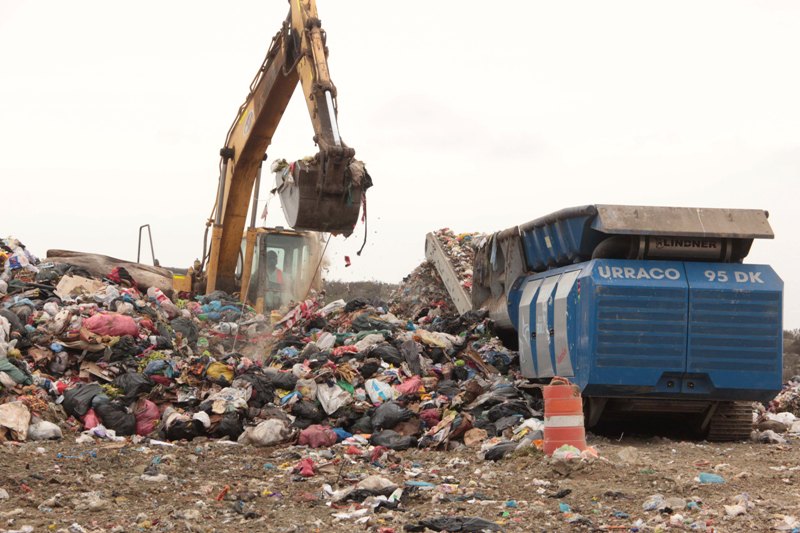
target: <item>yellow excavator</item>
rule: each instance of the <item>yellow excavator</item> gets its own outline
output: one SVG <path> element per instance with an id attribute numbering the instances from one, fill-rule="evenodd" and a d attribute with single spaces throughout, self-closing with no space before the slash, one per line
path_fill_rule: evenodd
<path id="1" fill-rule="evenodd" d="M 303 290 L 319 284 L 318 267 L 322 255 L 318 231 L 349 236 L 353 230 L 371 180 L 362 163 L 354 159 L 355 151 L 343 142 L 337 125 L 337 92 L 329 74 L 326 41 L 314 0 L 290 0 L 289 14 L 270 44 L 266 57 L 251 84 L 249 93 L 228 132 L 224 146 L 220 151 L 220 172 L 215 206 L 206 230 L 211 229 L 210 250 L 193 269 L 195 280 L 205 284 L 204 291 L 240 292 L 241 298 L 261 310 L 275 308 L 288 299 L 303 299 Z M 277 176 L 275 189 L 288 223 L 293 229 L 256 227 L 256 209 L 266 151 L 299 80 L 302 87 L 313 127 L 318 153 L 313 157 L 287 165 Z M 191 277 L 175 276 L 175 290 L 192 289 Z M 253 207 L 247 231 L 245 223 L 251 196 Z"/>

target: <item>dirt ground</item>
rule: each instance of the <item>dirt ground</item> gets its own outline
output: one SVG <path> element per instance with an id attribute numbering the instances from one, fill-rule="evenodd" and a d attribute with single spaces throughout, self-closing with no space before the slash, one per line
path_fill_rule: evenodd
<path id="1" fill-rule="evenodd" d="M 712 531 L 792 531 L 790 515 L 800 518 L 800 448 L 796 439 L 788 445 L 673 441 L 662 437 L 613 439 L 590 436 L 589 443 L 597 448 L 602 459 L 589 462 L 552 461 L 535 452 L 513 456 L 496 463 L 479 460 L 476 449 L 469 448 L 448 452 L 416 450 L 386 454 L 375 464 L 345 453 L 343 445 L 324 451 L 293 447 L 262 449 L 202 440 L 170 446 L 141 442 L 76 444 L 73 434 L 60 442 L 4 444 L 0 485 L 9 498 L 0 500 L 0 529 L 7 531 L 273 531 L 277 532 L 324 531 L 399 531 L 424 519 L 446 516 L 480 517 L 497 523 L 504 531 L 562 531 L 581 530 L 658 531 L 672 528 Z M 322 485 L 343 488 L 376 473 L 406 489 L 396 509 L 368 509 L 361 517 L 337 518 L 334 514 L 357 512 L 361 506 L 353 503 L 330 504 Z M 307 479 L 291 472 L 301 458 L 313 456 L 320 471 Z M 742 493 L 749 495 L 745 514 L 728 517 L 724 505 L 733 506 Z M 645 511 L 642 505 L 655 493 L 666 498 L 669 509 Z M 702 472 L 720 474 L 723 484 L 702 484 L 694 480 Z M 427 482 L 431 486 L 409 487 L 406 482 Z"/>

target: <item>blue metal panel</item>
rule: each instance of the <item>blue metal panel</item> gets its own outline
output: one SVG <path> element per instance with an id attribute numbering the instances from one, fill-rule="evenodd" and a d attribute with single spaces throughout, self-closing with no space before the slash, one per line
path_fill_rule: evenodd
<path id="1" fill-rule="evenodd" d="M 577 330 L 580 320 L 576 319 L 579 312 L 577 307 L 579 288 L 576 278 L 580 270 L 576 271 L 575 266 L 571 266 L 521 278 L 514 283 L 508 297 L 509 315 L 518 330 L 520 366 L 523 376 L 530 378 L 548 378 L 556 374 L 570 377 L 574 376 Z M 539 298 L 546 284 L 546 293 L 540 302 Z M 557 345 L 560 353 L 554 352 Z M 557 312 L 565 316 L 556 316 Z M 562 287 L 561 279 L 565 280 Z"/>
<path id="2" fill-rule="evenodd" d="M 527 263 L 532 270 L 537 271 L 563 262 L 579 256 L 584 232 L 587 227 L 587 221 L 592 217 L 588 216 L 577 216 L 554 221 L 549 224 L 528 229 L 522 232 L 522 242 Z"/>
<path id="3" fill-rule="evenodd" d="M 769 266 L 657 261 L 594 260 L 521 278 L 514 285 L 508 298 L 510 315 L 515 324 L 520 325 L 520 305 L 527 303 L 527 329 L 519 341 L 528 340 L 519 356 L 527 358 L 523 366 L 532 368 L 527 377 L 545 378 L 562 364 L 554 350 L 557 338 L 560 352 L 564 352 L 565 341 L 576 383 L 589 395 L 612 396 L 690 397 L 712 399 L 766 400 L 780 390 L 782 335 L 782 282 Z M 551 279 L 560 280 L 540 303 L 540 288 Z M 520 300 L 526 287 L 530 288 L 526 303 Z M 539 348 L 546 359 L 537 362 Z"/>
<path id="4" fill-rule="evenodd" d="M 592 364 L 589 380 L 590 384 L 603 386 L 638 387 L 644 389 L 656 387 L 665 372 L 683 373 L 685 369 L 688 304 L 688 289 L 683 264 L 674 262 L 648 261 L 594 260 L 582 287 L 582 302 L 590 307 L 587 331 Z"/>
<path id="5" fill-rule="evenodd" d="M 717 389 L 736 389 L 744 391 L 763 391 L 766 397 L 781 388 L 782 354 L 782 294 L 783 282 L 769 266 L 755 265 L 705 263 L 686 263 L 686 270 L 690 287 L 689 328 L 687 372 L 709 374 L 711 386 Z"/>
<path id="6" fill-rule="evenodd" d="M 555 288 L 561 274 L 556 274 L 545 277 L 540 288 L 535 303 L 536 359 L 537 377 L 555 377 L 555 367 L 553 363 L 553 352 L 554 324 L 553 309 Z"/>
<path id="7" fill-rule="evenodd" d="M 534 378 L 538 377 L 538 369 L 533 347 L 535 336 L 536 327 L 535 316 L 535 303 L 542 279 L 534 279 L 525 283 L 518 301 L 518 319 L 517 326 L 519 347 L 520 369 L 523 376 L 529 378 Z"/>

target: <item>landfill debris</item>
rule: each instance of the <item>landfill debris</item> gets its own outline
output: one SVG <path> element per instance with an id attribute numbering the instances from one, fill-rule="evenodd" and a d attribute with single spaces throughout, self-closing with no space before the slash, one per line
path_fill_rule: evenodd
<path id="1" fill-rule="evenodd" d="M 0 413 L 9 475 L 5 478 L 4 527 L 21 530 L 32 497 L 37 529 L 46 530 L 58 515 L 71 517 L 54 530 L 198 531 L 239 527 L 285 531 L 356 527 L 376 531 L 485 531 L 542 529 L 657 530 L 669 527 L 706 530 L 727 523 L 792 531 L 792 489 L 796 479 L 794 447 L 773 445 L 766 483 L 756 470 L 762 458 L 756 454 L 746 462 L 710 444 L 589 437 L 613 461 L 605 461 L 594 448 L 582 451 L 566 446 L 551 461 L 542 454 L 542 403 L 535 388 L 519 376 L 518 355 L 491 335 L 491 323 L 479 312 L 456 317 L 447 303 L 421 285 L 390 304 L 356 299 L 327 302 L 315 294 L 265 317 L 222 291 L 196 298 L 143 288 L 135 276 L 109 272 L 101 277 L 68 266 L 43 264 L 31 255 L 27 269 L 2 270 L 7 289 L 0 298 Z M 790 443 L 797 418 L 790 411 L 792 386 L 785 387 L 781 401 L 759 411 L 758 416 L 773 425 L 761 427 Z M 789 488 L 773 495 L 778 504 L 762 505 L 760 491 L 777 483 Z M 54 292 L 65 277 L 77 288 L 64 300 Z M 692 478 L 705 485 L 708 474 L 729 482 L 712 486 L 692 486 Z M 763 446 L 737 443 L 737 450 Z"/>
<path id="2" fill-rule="evenodd" d="M 164 441 L 191 441 L 198 438 L 224 438 L 259 446 L 296 443 L 314 448 L 327 448 L 358 435 L 366 435 L 365 444 L 397 451 L 415 447 L 439 449 L 492 442 L 486 459 L 499 460 L 510 450 L 537 444 L 534 434 L 541 429 L 539 401 L 516 387 L 517 355 L 492 337 L 484 314 L 457 318 L 427 298 L 429 312 L 406 319 L 360 299 L 325 303 L 313 293 L 308 300 L 285 306 L 276 317 L 264 317 L 221 290 L 191 299 L 173 299 L 156 286 L 144 290 L 130 273 L 118 267 L 101 278 L 67 264 L 43 264 L 33 255 L 17 251 L 19 268 L 3 271 L 9 288 L 2 302 L 12 320 L 3 317 L 3 369 L 5 403 L 0 406 L 0 423 L 14 440 L 59 438 L 65 430 L 89 432 L 78 439 L 124 439 L 136 435 Z M 445 231 L 439 233 L 468 287 L 475 234 L 454 235 Z M 501 360 L 502 373 L 490 365 Z M 38 422 L 29 433 L 31 416 Z"/>
<path id="3" fill-rule="evenodd" d="M 800 376 L 795 376 L 785 383 L 781 392 L 777 394 L 773 400 L 769 402 L 768 409 L 771 413 L 782 413 L 786 412 L 790 413 L 796 417 L 800 417 Z"/>
<path id="4" fill-rule="evenodd" d="M 425 531 L 426 528 L 437 532 L 443 531 L 450 532 L 471 532 L 494 531 L 501 531 L 502 529 L 498 524 L 482 518 L 474 517 L 439 517 L 422 520 L 417 524 L 410 524 L 405 526 L 405 531 L 410 532 L 418 532 Z"/>
<path id="5" fill-rule="evenodd" d="M 454 313 L 455 307 L 445 286 L 432 263 L 426 260 L 406 277 L 392 296 L 392 312 L 399 316 L 431 318 Z M 469 295 L 472 289 L 473 263 L 476 249 L 487 235 L 480 233 L 466 233 L 456 234 L 447 227 L 434 232 L 440 243 L 463 287 Z"/>
<path id="6" fill-rule="evenodd" d="M 749 494 L 743 493 L 734 497 L 734 504 L 730 505 L 723 505 L 727 517 L 734 517 L 746 514 L 751 509 L 756 506 L 751 500 Z"/>
<path id="7" fill-rule="evenodd" d="M 721 484 L 725 483 L 725 479 L 721 476 L 711 473 L 701 472 L 695 479 L 695 481 L 704 484 Z"/>

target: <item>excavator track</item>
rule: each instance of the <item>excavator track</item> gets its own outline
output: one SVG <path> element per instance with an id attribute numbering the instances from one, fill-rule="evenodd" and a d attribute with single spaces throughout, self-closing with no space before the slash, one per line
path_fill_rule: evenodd
<path id="1" fill-rule="evenodd" d="M 718 406 L 710 421 L 707 437 L 708 441 L 716 442 L 746 440 L 750 438 L 753 426 L 753 410 L 751 402 L 722 402 Z"/>

